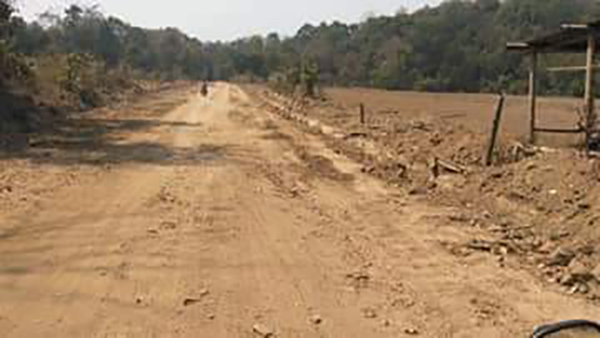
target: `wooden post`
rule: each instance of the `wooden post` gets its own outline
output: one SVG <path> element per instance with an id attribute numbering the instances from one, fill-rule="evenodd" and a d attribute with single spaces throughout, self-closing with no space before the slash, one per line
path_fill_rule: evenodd
<path id="1" fill-rule="evenodd" d="M 362 102 L 360 105 L 360 123 L 364 125 L 366 122 L 365 110 L 365 106 Z"/>
<path id="2" fill-rule="evenodd" d="M 586 118 L 586 151 L 589 152 L 591 144 L 591 132 L 594 127 L 596 118 L 595 114 L 594 93 L 594 61 L 596 45 L 595 34 L 590 32 L 588 36 L 588 44 L 586 66 L 586 82 L 584 103 Z"/>
<path id="3" fill-rule="evenodd" d="M 490 139 L 487 151 L 486 158 L 485 162 L 486 166 L 491 166 L 493 162 L 493 157 L 496 141 L 500 126 L 504 105 L 505 100 L 505 96 L 502 92 L 500 95 L 493 123 Z"/>
<path id="4" fill-rule="evenodd" d="M 537 51 L 533 51 L 531 55 L 531 61 L 529 79 L 529 97 L 530 119 L 530 125 L 529 140 L 531 144 L 535 144 L 536 140 L 535 134 L 536 126 L 537 100 L 537 77 L 538 59 L 538 55 Z"/>

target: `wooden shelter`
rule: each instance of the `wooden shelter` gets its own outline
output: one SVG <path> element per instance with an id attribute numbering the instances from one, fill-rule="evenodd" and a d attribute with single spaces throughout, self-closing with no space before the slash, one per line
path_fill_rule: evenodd
<path id="1" fill-rule="evenodd" d="M 596 51 L 596 45 L 600 43 L 600 21 L 583 24 L 563 24 L 558 31 L 526 42 L 508 43 L 507 50 L 512 51 L 527 53 L 531 59 L 529 77 L 530 123 L 530 142 L 535 143 L 537 133 L 585 133 L 587 149 L 590 150 L 592 135 L 597 132 L 596 127 L 596 118 L 594 100 L 594 72 L 597 67 L 594 63 Z M 536 125 L 537 103 L 537 95 L 538 61 L 540 55 L 551 53 L 587 53 L 586 65 L 582 67 L 565 67 L 548 69 L 548 71 L 585 71 L 585 94 L 583 107 L 585 114 L 585 123 L 577 128 L 572 130 L 540 128 Z"/>

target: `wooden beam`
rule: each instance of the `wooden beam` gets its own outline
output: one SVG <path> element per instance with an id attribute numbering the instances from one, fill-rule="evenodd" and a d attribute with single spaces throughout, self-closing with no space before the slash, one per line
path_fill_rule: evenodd
<path id="1" fill-rule="evenodd" d="M 529 44 L 528 43 L 520 42 L 510 42 L 506 44 L 507 51 L 508 50 L 515 50 L 519 51 L 528 50 L 531 48 Z"/>
<path id="2" fill-rule="evenodd" d="M 561 29 L 570 30 L 589 30 L 591 27 L 587 24 L 562 24 L 561 27 Z"/>
<path id="3" fill-rule="evenodd" d="M 600 28 L 597 23 L 595 24 L 592 23 L 588 24 L 563 24 L 559 27 L 564 30 L 581 30 L 594 31 L 598 31 Z"/>
<path id="4" fill-rule="evenodd" d="M 567 129 L 547 128 L 536 128 L 535 131 L 537 133 L 546 133 L 567 134 L 579 134 L 584 132 L 584 130 L 582 129 Z"/>
<path id="5" fill-rule="evenodd" d="M 530 131 L 529 140 L 531 144 L 535 144 L 536 117 L 537 103 L 537 75 L 538 53 L 534 51 L 531 55 L 531 61 L 529 79 L 529 93 L 530 127 Z"/>
<path id="6" fill-rule="evenodd" d="M 591 142 L 591 131 L 595 126 L 594 83 L 594 65 L 593 65 L 596 49 L 596 36 L 592 33 L 588 33 L 588 44 L 586 66 L 586 80 L 584 104 L 586 115 L 586 148 L 589 153 Z"/>
<path id="7" fill-rule="evenodd" d="M 553 67 L 546 69 L 546 71 L 551 72 L 572 72 L 583 71 L 587 71 L 587 66 L 569 66 L 567 67 Z M 600 65 L 594 65 L 593 68 L 595 70 L 600 69 Z"/>

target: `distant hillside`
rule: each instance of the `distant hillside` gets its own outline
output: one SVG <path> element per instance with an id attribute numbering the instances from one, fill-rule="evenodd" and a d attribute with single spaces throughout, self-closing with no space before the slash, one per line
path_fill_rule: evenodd
<path id="1" fill-rule="evenodd" d="M 524 92 L 525 65 L 522 57 L 507 54 L 504 49 L 505 42 L 530 37 L 546 30 L 553 30 L 562 22 L 578 22 L 600 17 L 600 6 L 595 0 L 453 0 L 436 7 L 422 9 L 416 12 L 377 17 L 358 24 L 331 23 L 314 26 L 307 23 L 294 37 L 282 38 L 275 33 L 265 37 L 255 36 L 227 43 L 204 43 L 175 29 L 151 30 L 134 27 L 119 19 L 105 15 L 94 8 L 71 7 L 61 15 L 45 15 L 42 23 L 28 23 L 17 17 L 11 17 L 8 27 L 0 37 L 6 41 L 1 50 L 28 56 L 86 53 L 93 56 L 104 69 L 126 69 L 130 76 L 160 79 L 264 79 L 297 66 L 304 61 L 310 61 L 318 66 L 320 80 L 326 84 L 368 86 L 391 89 L 439 91 L 497 91 Z M 551 93 L 576 94 L 582 92 L 577 74 L 542 77 L 542 87 Z M 561 63 L 566 57 L 552 57 L 549 62 Z M 0 0 L 7 7 L 7 0 Z"/>

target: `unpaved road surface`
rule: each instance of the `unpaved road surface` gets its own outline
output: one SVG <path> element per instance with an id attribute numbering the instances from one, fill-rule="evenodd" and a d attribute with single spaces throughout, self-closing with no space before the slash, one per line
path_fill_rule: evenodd
<path id="1" fill-rule="evenodd" d="M 600 312 L 595 306 L 545 288 L 526 272 L 504 267 L 488 255 L 455 256 L 448 247 L 471 237 L 462 230 L 444 224 L 445 215 L 451 211 L 418 203 L 360 172 L 360 166 L 328 149 L 318 136 L 309 134 L 263 110 L 237 86 L 217 84 L 208 99 L 192 93 L 187 103 L 148 125 L 111 140 L 111 168 L 56 190 L 30 207 L 0 211 L 0 336 L 7 337 L 336 337 L 524 337 L 532 327 L 540 322 L 574 318 L 597 318 Z M 88 159 L 93 150 L 80 149 L 80 155 Z"/>

